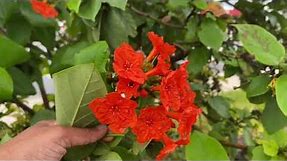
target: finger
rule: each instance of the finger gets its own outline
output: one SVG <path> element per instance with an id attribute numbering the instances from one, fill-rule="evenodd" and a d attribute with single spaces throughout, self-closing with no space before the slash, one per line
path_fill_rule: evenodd
<path id="1" fill-rule="evenodd" d="M 52 126 L 57 124 L 55 120 L 46 120 L 38 122 L 35 126 Z"/>
<path id="2" fill-rule="evenodd" d="M 69 147 L 80 145 L 84 145 L 88 144 L 93 143 L 105 136 L 105 135 L 107 132 L 107 127 L 104 125 L 100 125 L 95 128 L 89 128 L 83 129 L 85 128 L 79 128 L 65 127 L 64 129 L 64 133 L 63 138 L 66 145 L 64 146 Z"/>

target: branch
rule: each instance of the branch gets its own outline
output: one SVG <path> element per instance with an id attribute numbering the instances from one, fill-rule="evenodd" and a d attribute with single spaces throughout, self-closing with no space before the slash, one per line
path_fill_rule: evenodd
<path id="1" fill-rule="evenodd" d="M 18 99 L 14 99 L 12 102 L 14 103 L 25 111 L 32 115 L 33 113 L 34 115 L 34 111 L 29 107 L 19 100 Z"/>
<path id="2" fill-rule="evenodd" d="M 184 26 L 174 24 L 166 22 L 163 21 L 145 12 L 141 11 L 134 7 L 130 5 L 127 6 L 132 10 L 132 11 L 141 16 L 149 18 L 157 22 L 157 23 L 161 23 L 160 24 L 174 28 L 180 29 L 184 29 Z"/>
<path id="3" fill-rule="evenodd" d="M 225 146 L 235 148 L 244 150 L 248 148 L 248 146 L 241 144 L 235 144 L 224 141 L 220 141 L 221 144 Z"/>
<path id="4" fill-rule="evenodd" d="M 50 109 L 49 102 L 46 91 L 44 87 L 43 82 L 40 82 L 38 83 L 40 91 L 42 97 L 43 103 L 46 109 Z"/>

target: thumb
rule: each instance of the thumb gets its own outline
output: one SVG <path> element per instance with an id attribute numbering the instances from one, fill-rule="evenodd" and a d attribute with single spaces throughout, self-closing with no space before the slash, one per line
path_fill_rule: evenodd
<path id="1" fill-rule="evenodd" d="M 63 137 L 65 145 L 66 148 L 74 146 L 90 144 L 95 142 L 103 137 L 104 137 L 107 132 L 107 126 L 103 125 L 100 125 L 95 128 L 81 128 L 65 127 L 64 129 L 64 133 Z"/>

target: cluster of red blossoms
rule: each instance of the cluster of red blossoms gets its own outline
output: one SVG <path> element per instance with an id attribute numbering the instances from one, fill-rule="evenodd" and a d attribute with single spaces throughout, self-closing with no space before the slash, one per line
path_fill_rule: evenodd
<path id="1" fill-rule="evenodd" d="M 54 18 L 58 16 L 58 12 L 57 11 L 53 6 L 49 4 L 44 0 L 43 2 L 36 0 L 30 0 L 32 6 L 32 10 L 33 9 L 35 13 L 39 14 L 46 18 Z"/>
<path id="2" fill-rule="evenodd" d="M 187 80 L 188 74 L 186 69 L 188 62 L 184 63 L 176 70 L 171 70 L 170 57 L 176 50 L 174 46 L 164 42 L 163 37 L 158 36 L 153 32 L 149 32 L 148 37 L 154 47 L 146 59 L 141 51 L 136 51 L 127 43 L 123 44 L 115 50 L 113 67 L 118 76 L 119 80 L 117 84 L 116 91 L 108 94 L 103 98 L 94 99 L 89 105 L 95 116 L 102 124 L 107 124 L 113 133 L 125 133 L 127 128 L 131 128 L 132 132 L 136 135 L 138 143 L 144 143 L 150 141 L 161 141 L 165 145 L 158 155 L 156 159 L 160 160 L 175 150 L 178 146 L 188 144 L 190 140 L 190 135 L 192 127 L 202 111 L 194 104 L 195 94 L 192 90 Z M 149 91 L 154 92 L 159 92 L 159 95 L 161 103 L 157 106 L 143 107 L 137 115 L 136 110 L 139 104 L 135 101 L 137 97 L 143 97 L 149 94 L 142 86 L 152 77 L 160 78 L 159 83 L 151 86 Z M 179 139 L 173 139 L 168 136 L 168 132 L 173 128 L 177 128 Z M 149 64 L 151 66 L 155 59 L 157 59 L 157 64 L 145 73 L 144 69 Z M 177 121 L 177 127 L 175 124 Z"/>

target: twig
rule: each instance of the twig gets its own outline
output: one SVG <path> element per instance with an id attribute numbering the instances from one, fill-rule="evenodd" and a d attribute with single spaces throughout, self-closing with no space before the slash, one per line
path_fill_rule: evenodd
<path id="1" fill-rule="evenodd" d="M 222 145 L 229 147 L 240 149 L 244 150 L 247 149 L 247 146 L 242 144 L 235 144 L 224 141 L 220 141 Z"/>
<path id="2" fill-rule="evenodd" d="M 38 82 L 39 87 L 43 102 L 44 105 L 46 109 L 50 109 L 49 102 L 46 91 L 44 87 L 43 82 Z"/>
<path id="3" fill-rule="evenodd" d="M 180 29 L 184 29 L 184 26 L 174 24 L 166 22 L 163 21 L 145 12 L 141 11 L 134 7 L 130 5 L 127 6 L 132 10 L 132 11 L 141 16 L 143 16 L 151 19 L 163 25 L 171 27 Z"/>
<path id="4" fill-rule="evenodd" d="M 22 102 L 20 100 L 16 99 L 15 98 L 12 102 L 14 103 L 25 111 L 29 113 L 30 114 L 34 114 L 34 111 Z"/>

